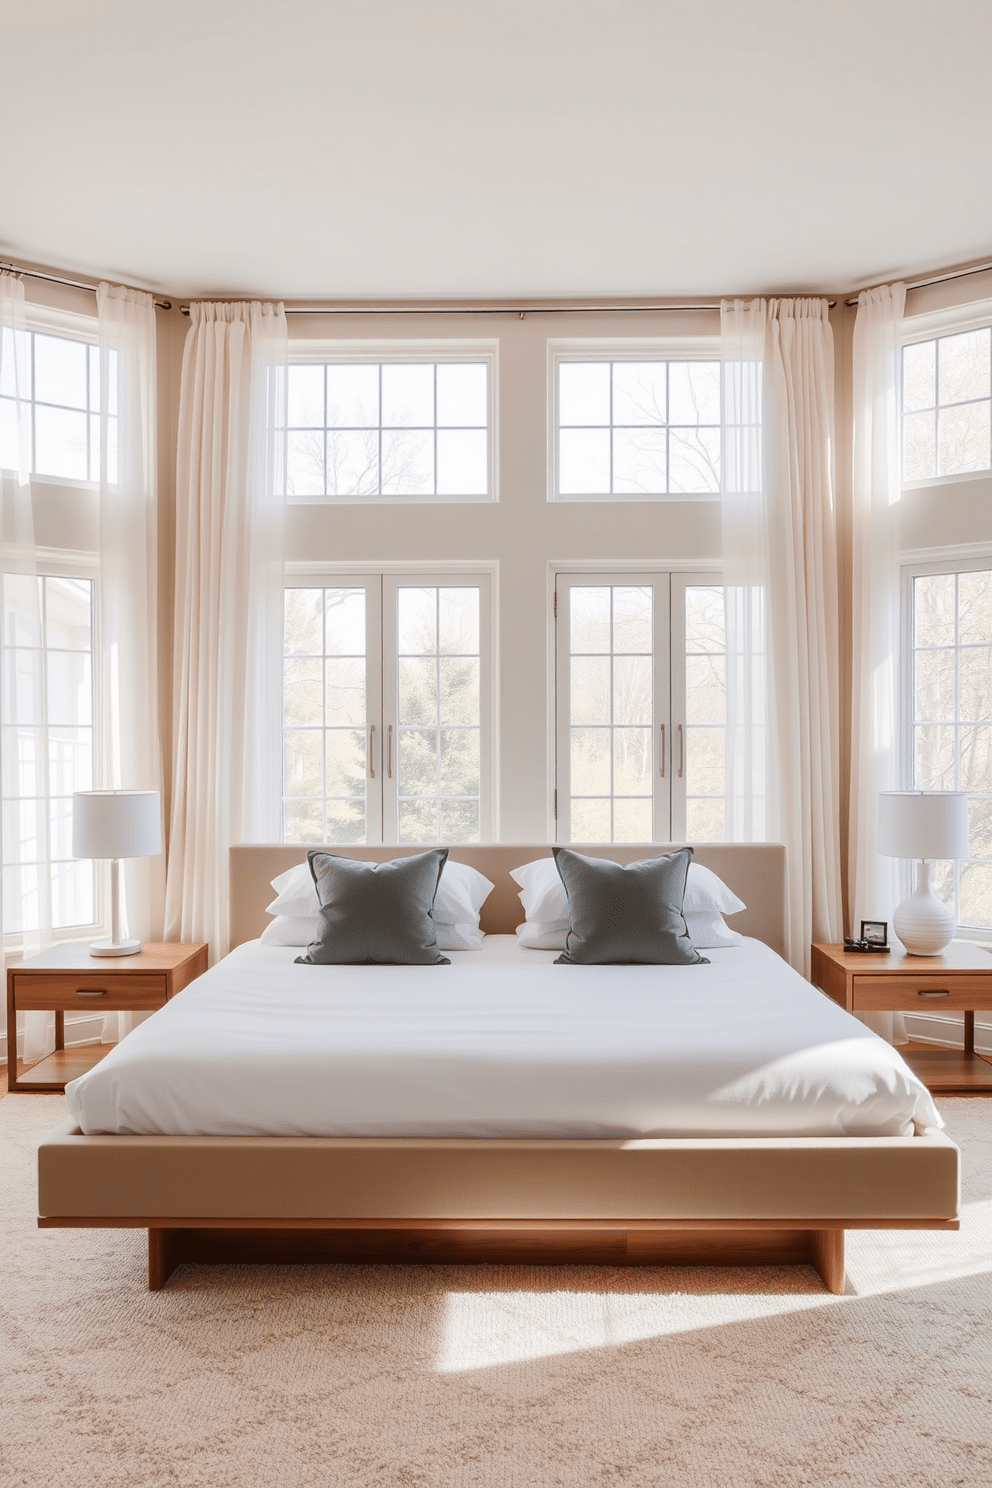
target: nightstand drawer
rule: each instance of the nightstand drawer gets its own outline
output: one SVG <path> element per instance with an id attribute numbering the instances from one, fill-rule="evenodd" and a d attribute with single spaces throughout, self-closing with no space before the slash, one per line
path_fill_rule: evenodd
<path id="1" fill-rule="evenodd" d="M 109 975 L 87 972 L 54 974 L 49 976 L 14 976 L 14 999 L 17 1010 L 46 1010 L 65 1011 L 70 1009 L 93 1008 L 140 1011 L 155 1009 L 167 1001 L 167 980 L 165 974 L 121 974 L 116 971 Z"/>
<path id="2" fill-rule="evenodd" d="M 893 976 L 854 976 L 853 981 L 853 1005 L 855 1009 L 905 1011 L 937 1006 L 959 1010 L 992 1008 L 992 982 L 988 975 L 928 975 L 916 977 L 906 974 Z"/>

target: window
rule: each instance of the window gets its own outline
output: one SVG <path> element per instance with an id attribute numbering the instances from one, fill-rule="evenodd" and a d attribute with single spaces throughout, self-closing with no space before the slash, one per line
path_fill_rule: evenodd
<path id="1" fill-rule="evenodd" d="M 71 858 L 71 798 L 74 791 L 92 789 L 94 695 L 93 690 L 93 637 L 94 583 L 89 579 L 51 575 L 38 578 L 7 574 L 4 579 L 5 695 L 3 701 L 3 852 L 5 935 L 23 935 L 50 924 L 55 932 L 95 925 L 93 863 Z"/>
<path id="2" fill-rule="evenodd" d="M 100 347 L 82 340 L 35 331 L 25 332 L 26 363 L 21 397 L 30 430 L 30 474 L 76 481 L 100 480 Z M 3 357 L 5 381 L 0 390 L 0 463 L 9 469 L 16 464 L 16 409 L 12 353 Z M 108 466 L 110 479 L 116 479 L 116 354 L 111 354 L 109 366 Z M 14 334 L 7 328 L 3 334 L 9 338 Z"/>
<path id="3" fill-rule="evenodd" d="M 648 499 L 666 496 L 716 496 L 721 488 L 721 381 L 719 360 L 616 357 L 602 360 L 560 353 L 552 355 L 555 429 L 553 499 Z"/>
<path id="4" fill-rule="evenodd" d="M 293 363 L 288 376 L 287 486 L 290 498 L 354 501 L 397 500 L 487 500 L 494 495 L 491 418 L 494 354 L 479 354 L 460 358 L 376 361 L 364 360 Z"/>
<path id="5" fill-rule="evenodd" d="M 283 840 L 290 842 L 475 842 L 491 835 L 489 576 L 355 576 L 285 590 Z"/>
<path id="6" fill-rule="evenodd" d="M 558 574 L 556 583 L 557 669 L 557 840 L 583 842 L 720 841 L 725 833 L 725 635 L 723 589 L 713 576 L 666 574 Z"/>
<path id="7" fill-rule="evenodd" d="M 987 327 L 912 343 L 903 347 L 903 478 L 908 482 L 988 470 L 992 464 L 992 408 L 990 376 L 992 333 Z"/>
<path id="8" fill-rule="evenodd" d="M 992 566 L 953 572 L 918 572 L 910 576 L 911 674 L 911 783 L 916 790 L 965 790 L 969 797 L 969 856 L 965 861 L 940 863 L 935 874 L 935 891 L 954 907 L 960 926 L 985 929 L 992 927 Z"/>

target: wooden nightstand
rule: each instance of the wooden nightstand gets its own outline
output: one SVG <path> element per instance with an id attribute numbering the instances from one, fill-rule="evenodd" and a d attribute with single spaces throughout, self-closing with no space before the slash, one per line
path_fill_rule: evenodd
<path id="1" fill-rule="evenodd" d="M 992 1095 L 992 1061 L 974 1051 L 974 1011 L 992 1009 L 992 955 L 981 948 L 956 941 L 937 956 L 915 956 L 894 947 L 890 954 L 846 952 L 842 945 L 812 945 L 811 981 L 849 1012 L 878 1011 L 912 1012 L 941 1008 L 964 1012 L 964 1048 L 960 1049 L 915 1045 L 899 1046 L 900 1054 L 932 1092 Z"/>
<path id="2" fill-rule="evenodd" d="M 145 943 L 140 953 L 116 958 L 90 956 L 84 944 L 63 944 L 7 970 L 8 1088 L 10 1092 L 47 1092 L 63 1090 L 67 1082 L 83 1074 L 103 1057 L 113 1045 L 86 1045 L 68 1050 L 64 1046 L 64 1023 L 66 1010 L 153 1012 L 207 969 L 207 944 Z M 16 1037 L 16 1013 L 31 1010 L 55 1011 L 56 1051 L 17 1076 Z"/>

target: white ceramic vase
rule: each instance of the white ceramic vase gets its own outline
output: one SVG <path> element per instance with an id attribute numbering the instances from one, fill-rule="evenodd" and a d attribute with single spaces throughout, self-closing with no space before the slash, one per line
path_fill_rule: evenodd
<path id="1" fill-rule="evenodd" d="M 954 911 L 948 907 L 933 893 L 930 882 L 930 862 L 922 861 L 918 866 L 915 892 L 900 904 L 893 914 L 893 930 L 909 953 L 917 955 L 935 955 L 942 951 L 953 938 L 956 928 Z"/>

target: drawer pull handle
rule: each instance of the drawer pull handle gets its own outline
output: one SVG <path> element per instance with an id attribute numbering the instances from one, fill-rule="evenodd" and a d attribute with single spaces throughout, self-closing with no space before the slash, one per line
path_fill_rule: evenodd
<path id="1" fill-rule="evenodd" d="M 923 997 L 942 997 L 950 995 L 950 989 L 918 989 L 918 996 Z"/>
<path id="2" fill-rule="evenodd" d="M 75 995 L 85 997 L 97 997 L 106 995 L 106 989 L 76 989 Z"/>

